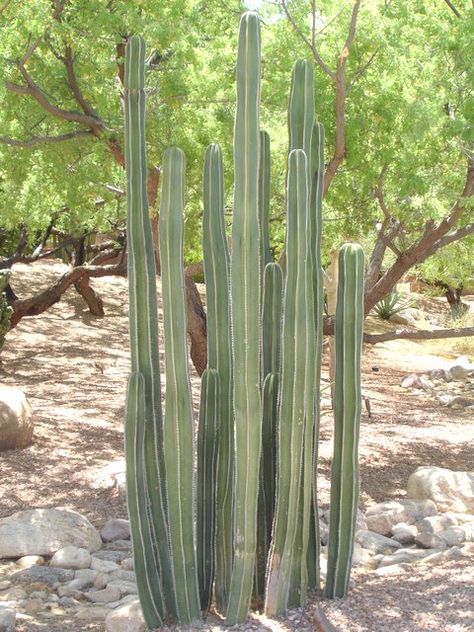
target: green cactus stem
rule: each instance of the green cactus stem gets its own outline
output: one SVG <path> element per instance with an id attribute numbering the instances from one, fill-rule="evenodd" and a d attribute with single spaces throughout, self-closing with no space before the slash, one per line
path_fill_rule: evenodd
<path id="1" fill-rule="evenodd" d="M 206 153 L 203 180 L 204 211 L 203 216 L 203 237 L 204 271 L 207 297 L 208 367 L 217 370 L 219 381 L 219 419 L 216 503 L 215 592 L 217 607 L 222 612 L 226 612 L 232 569 L 232 555 L 233 459 L 232 363 L 229 288 L 230 264 L 224 222 L 224 177 L 222 153 L 218 144 L 208 146 Z"/>
<path id="2" fill-rule="evenodd" d="M 234 491 L 234 560 L 226 620 L 229 625 L 245 621 L 248 613 L 252 593 L 256 547 L 257 504 L 261 441 L 260 346 L 260 258 L 258 192 L 259 156 L 260 34 L 259 16 L 253 12 L 247 12 L 242 17 L 240 26 L 237 68 L 237 103 L 234 140 L 234 157 L 235 177 L 230 286 L 231 296 L 233 369 L 234 373 L 235 456 Z"/>
<path id="3" fill-rule="evenodd" d="M 168 545 L 168 532 L 164 499 L 164 464 L 162 446 L 162 423 L 156 280 L 155 263 L 147 201 L 146 179 L 147 175 L 145 147 L 145 100 L 144 81 L 145 47 L 142 37 L 134 36 L 127 43 L 124 86 L 125 118 L 125 154 L 127 177 L 127 213 L 129 305 L 131 358 L 131 378 L 128 386 L 125 431 L 127 497 L 138 591 L 146 623 L 150 629 L 159 626 L 164 618 L 176 615 L 175 596 Z"/>
<path id="4" fill-rule="evenodd" d="M 270 615 L 281 613 L 286 609 L 291 585 L 293 561 L 299 521 L 300 492 L 306 407 L 305 400 L 307 347 L 314 342 L 308 338 L 308 318 L 314 318 L 312 296 L 308 296 L 307 289 L 312 278 L 309 264 L 309 209 L 307 157 L 303 150 L 297 149 L 290 152 L 288 163 L 287 213 L 286 264 L 287 268 L 283 304 L 281 385 L 278 415 L 278 467 L 277 496 L 271 550 L 269 558 L 265 610 Z"/>
<path id="5" fill-rule="evenodd" d="M 190 623 L 200 617 L 196 553 L 195 549 L 194 496 L 194 428 L 191 387 L 189 378 L 183 266 L 183 226 L 185 161 L 183 152 L 176 148 L 170 148 L 165 151 L 163 162 L 163 182 L 159 226 L 162 281 L 163 318 L 165 351 L 166 401 L 163 431 L 163 447 L 165 462 L 169 536 L 173 572 L 176 588 L 177 611 L 179 620 L 184 623 Z"/>
<path id="6" fill-rule="evenodd" d="M 199 587 L 201 610 L 207 612 L 211 604 L 214 573 L 216 482 L 216 473 L 219 423 L 219 399 L 218 374 L 215 369 L 206 369 L 202 375 L 201 382 L 200 412 L 198 434 L 198 463 L 197 502 L 197 556 Z"/>
<path id="7" fill-rule="evenodd" d="M 359 491 L 358 445 L 359 438 L 361 400 L 361 386 L 360 382 L 364 311 L 363 301 L 364 285 L 364 255 L 360 245 L 346 244 L 341 249 L 339 255 L 339 273 L 335 328 L 336 368 L 334 409 L 335 427 L 333 460 L 331 474 L 331 496 L 328 551 L 328 568 L 325 593 L 329 598 L 345 596 L 348 588 L 351 566 Z"/>

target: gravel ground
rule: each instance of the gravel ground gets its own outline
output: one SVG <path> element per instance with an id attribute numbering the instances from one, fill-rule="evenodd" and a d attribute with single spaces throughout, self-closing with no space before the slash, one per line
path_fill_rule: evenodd
<path id="1" fill-rule="evenodd" d="M 27 448 L 0 454 L 0 517 L 28 507 L 70 507 L 87 516 L 99 529 L 109 517 L 124 517 L 127 509 L 106 474 L 112 463 L 122 460 L 123 442 L 122 422 L 126 381 L 129 369 L 126 280 L 121 278 L 105 278 L 93 282 L 103 299 L 107 316 L 102 320 L 89 315 L 80 297 L 71 289 L 60 303 L 39 317 L 23 320 L 7 338 L 0 367 L 0 380 L 25 390 L 35 412 L 35 442 Z M 435 465 L 456 470 L 472 470 L 474 429 L 469 414 L 461 410 L 448 410 L 402 389 L 399 382 L 408 372 L 435 369 L 441 352 L 454 357 L 464 350 L 465 340 L 448 343 L 395 341 L 364 350 L 363 393 L 370 399 L 372 415 L 363 414 L 360 447 L 361 473 L 361 507 L 405 495 L 406 478 L 420 465 Z M 370 571 L 356 571 L 350 596 L 345 601 L 321 602 L 324 611 L 337 630 L 351 632 L 435 630 L 441 632 L 466 632 L 474 629 L 473 561 L 455 560 L 436 566 L 410 566 L 402 575 L 378 577 Z M 312 599 L 306 608 L 289 612 L 284 619 L 270 620 L 255 615 L 247 625 L 229 629 L 307 632 L 316 629 L 316 600 Z M 42 287 L 66 269 L 60 263 L 44 262 L 29 266 L 19 265 L 14 268 L 13 286 L 22 297 Z M 104 624 L 57 617 L 41 620 L 31 617 L 19 619 L 17 632 L 104 631 Z M 323 416 L 319 468 L 322 506 L 327 504 L 332 432 L 330 415 Z M 446 303 L 433 300 L 426 308 L 436 316 Z M 215 620 L 198 629 L 227 630 Z M 197 387 L 197 377 L 192 375 L 193 387 Z"/>

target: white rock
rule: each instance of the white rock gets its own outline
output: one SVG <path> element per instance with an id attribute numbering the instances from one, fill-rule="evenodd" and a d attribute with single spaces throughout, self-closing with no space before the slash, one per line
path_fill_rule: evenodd
<path id="1" fill-rule="evenodd" d="M 101 531 L 101 536 L 104 542 L 112 542 L 116 540 L 127 540 L 130 536 L 130 524 L 129 520 L 121 519 L 110 519 L 104 526 Z"/>
<path id="2" fill-rule="evenodd" d="M 30 444 L 32 440 L 34 427 L 31 408 L 23 392 L 19 389 L 0 385 L 0 451 L 24 447 Z"/>
<path id="3" fill-rule="evenodd" d="M 134 600 L 110 612 L 107 616 L 105 622 L 107 632 L 146 632 L 147 628 L 143 616 L 141 607 L 138 600 Z"/>
<path id="4" fill-rule="evenodd" d="M 406 523 L 398 523 L 392 527 L 392 539 L 393 539 L 403 545 L 408 545 L 413 543 L 418 531 L 415 525 L 410 525 Z"/>
<path id="5" fill-rule="evenodd" d="M 366 512 L 365 518 L 368 529 L 385 536 L 390 536 L 392 532 L 392 528 L 399 523 L 413 523 L 423 517 L 433 515 L 437 512 L 436 505 L 431 501 L 420 501 L 409 499 L 402 499 L 398 501 L 389 501 L 377 504 L 369 508 Z"/>
<path id="6" fill-rule="evenodd" d="M 91 555 L 87 549 L 77 547 L 71 545 L 61 548 L 55 553 L 50 562 L 51 566 L 74 569 L 88 569 L 91 563 Z"/>
<path id="7" fill-rule="evenodd" d="M 103 560 L 92 556 L 91 565 L 90 564 L 91 569 L 106 573 L 111 572 L 115 570 L 120 570 L 120 565 L 112 561 Z"/>
<path id="8" fill-rule="evenodd" d="M 417 469 L 409 478 L 407 485 L 407 492 L 410 497 L 417 499 L 430 499 L 434 501 L 441 512 L 452 511 L 469 513 L 474 511 L 474 474 L 467 472 L 454 472 L 450 470 L 433 466 L 425 466 Z"/>
<path id="9" fill-rule="evenodd" d="M 16 564 L 21 568 L 29 568 L 35 565 L 41 565 L 45 563 L 45 559 L 41 556 L 37 555 L 28 555 L 22 557 L 17 560 Z"/>
<path id="10" fill-rule="evenodd" d="M 13 608 L 0 606 L 0 632 L 14 632 L 16 625 L 16 612 Z"/>
<path id="11" fill-rule="evenodd" d="M 36 509 L 21 511 L 0 520 L 0 558 L 19 557 L 30 555 L 52 555 L 61 548 L 70 544 L 93 551 L 98 550 L 101 546 L 101 539 L 99 533 L 87 519 L 73 510 L 54 508 L 56 509 Z"/>

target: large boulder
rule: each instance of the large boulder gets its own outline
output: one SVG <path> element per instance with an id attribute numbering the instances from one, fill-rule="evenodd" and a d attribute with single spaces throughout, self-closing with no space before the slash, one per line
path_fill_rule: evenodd
<path id="1" fill-rule="evenodd" d="M 0 385 L 0 451 L 18 448 L 22 448 L 28 445 L 32 442 L 34 428 L 31 408 L 23 392 L 19 389 Z"/>
<path id="2" fill-rule="evenodd" d="M 474 474 L 467 472 L 457 472 L 434 466 L 425 466 L 419 468 L 409 477 L 407 485 L 407 494 L 412 498 L 423 500 L 428 499 L 432 500 L 441 512 L 453 511 L 463 513 L 474 513 Z"/>
<path id="3" fill-rule="evenodd" d="M 102 544 L 100 534 L 86 518 L 72 510 L 57 508 L 51 509 L 34 509 L 21 511 L 0 520 L 0 558 L 16 558 L 28 555 L 52 555 L 67 545 L 72 545 L 86 549 L 91 552 L 100 549 Z"/>

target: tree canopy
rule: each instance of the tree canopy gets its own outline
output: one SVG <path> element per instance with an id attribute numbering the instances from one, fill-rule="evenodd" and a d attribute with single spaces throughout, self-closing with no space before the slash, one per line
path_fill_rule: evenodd
<path id="1" fill-rule="evenodd" d="M 420 263 L 420 275 L 457 280 L 474 276 L 472 259 L 473 125 L 474 103 L 472 98 L 474 10 L 471 2 L 446 3 L 417 0 L 408 4 L 391 0 L 337 1 L 282 0 L 247 3 L 261 12 L 263 49 L 262 127 L 270 132 L 272 147 L 272 238 L 277 253 L 282 249 L 284 229 L 281 221 L 287 148 L 286 113 L 291 67 L 299 56 L 314 60 L 317 86 L 315 97 L 317 112 L 326 129 L 325 254 L 346 239 L 362 241 L 369 255 L 377 244 L 386 268 L 455 211 L 453 222 L 433 238 L 431 258 L 411 257 L 410 266 Z M 124 41 L 132 33 L 142 33 L 148 44 L 148 108 L 147 129 L 151 198 L 156 209 L 160 163 L 166 146 L 182 146 L 187 158 L 187 261 L 200 260 L 201 174 L 205 146 L 213 140 L 223 144 L 229 207 L 231 203 L 234 94 L 235 36 L 242 7 L 240 2 L 181 0 L 112 0 L 96 2 L 57 0 L 38 0 L 33 3 L 4 2 L 1 9 L 0 74 L 0 200 L 3 230 L 27 224 L 32 231 L 45 228 L 55 212 L 58 224 L 67 234 L 104 229 L 125 217 L 121 80 Z"/>

